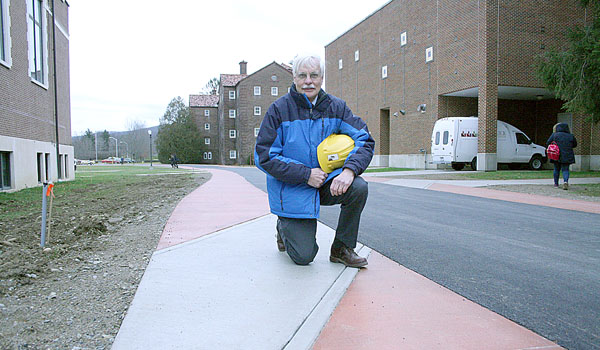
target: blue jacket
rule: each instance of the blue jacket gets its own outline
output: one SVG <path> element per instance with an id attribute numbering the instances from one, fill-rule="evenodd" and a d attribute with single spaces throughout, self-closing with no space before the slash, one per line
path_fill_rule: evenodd
<path id="1" fill-rule="evenodd" d="M 357 176 L 364 172 L 372 158 L 374 150 L 374 139 L 370 136 L 366 123 L 360 118 L 354 115 L 343 100 L 320 91 L 315 107 L 304 94 L 299 94 L 293 84 L 289 93 L 276 100 L 269 108 L 261 124 L 255 148 L 255 165 L 267 174 L 267 187 L 271 212 L 279 216 L 295 218 L 318 218 L 320 210 L 319 190 L 307 184 L 312 168 L 318 168 L 317 147 L 325 138 L 334 133 L 349 135 L 354 140 L 355 145 L 342 168 L 336 170 L 328 175 L 327 182 L 339 174 L 345 168 L 349 168 Z"/>

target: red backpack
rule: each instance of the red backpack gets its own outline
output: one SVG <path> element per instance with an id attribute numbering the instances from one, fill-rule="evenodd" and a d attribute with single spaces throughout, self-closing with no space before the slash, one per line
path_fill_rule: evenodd
<path id="1" fill-rule="evenodd" d="M 547 154 L 549 159 L 552 160 L 557 161 L 559 160 L 560 150 L 558 146 L 554 140 L 548 147 L 547 150 Z"/>

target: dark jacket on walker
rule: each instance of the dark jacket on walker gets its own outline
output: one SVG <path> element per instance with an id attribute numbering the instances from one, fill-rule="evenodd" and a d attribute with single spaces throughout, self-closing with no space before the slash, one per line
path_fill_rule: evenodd
<path id="1" fill-rule="evenodd" d="M 560 152 L 558 161 L 550 160 L 551 163 L 571 164 L 575 163 L 574 151 L 573 150 L 577 145 L 577 141 L 575 137 L 570 133 L 569 129 L 568 124 L 564 123 L 560 123 L 556 125 L 556 129 L 553 133 L 548 140 L 546 144 L 546 149 L 551 142 L 556 142 L 559 148 Z"/>

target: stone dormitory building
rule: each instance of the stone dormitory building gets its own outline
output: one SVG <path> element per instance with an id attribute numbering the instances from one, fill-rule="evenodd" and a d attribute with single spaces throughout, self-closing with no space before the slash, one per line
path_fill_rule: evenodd
<path id="1" fill-rule="evenodd" d="M 189 106 L 201 136 L 204 140 L 202 163 L 207 164 L 242 165 L 253 164 L 253 151 L 257 134 L 264 115 L 270 105 L 277 99 L 287 93 L 292 83 L 292 76 L 291 67 L 273 62 L 250 75 L 247 74 L 247 62 L 241 61 L 239 74 L 220 74 L 219 94 L 209 95 L 189 95 Z"/>
<path id="2" fill-rule="evenodd" d="M 325 84 L 327 92 L 344 99 L 355 114 L 365 119 L 376 142 L 376 154 L 371 165 L 416 168 L 434 168 L 430 155 L 432 130 L 436 120 L 445 117 L 479 116 L 477 170 L 496 170 L 497 120 L 505 121 L 524 131 L 534 143 L 545 145 L 555 123 L 567 122 L 577 141 L 575 170 L 600 170 L 600 124 L 587 123 L 586 116 L 566 114 L 561 108 L 564 101 L 557 100 L 533 74 L 536 57 L 552 47 L 565 48 L 568 28 L 583 25 L 591 20 L 591 15 L 579 5 L 579 0 L 530 0 L 520 1 L 498 0 L 444 0 L 436 1 L 392 0 L 325 46 L 326 64 Z"/>
<path id="3" fill-rule="evenodd" d="M 69 180 L 74 179 L 73 149 L 71 139 L 69 57 L 69 33 L 68 18 L 69 4 L 64 0 L 55 0 L 53 10 L 51 0 L 0 0 L 0 171 L 0 191 L 12 191 L 37 186 L 46 181 Z"/>

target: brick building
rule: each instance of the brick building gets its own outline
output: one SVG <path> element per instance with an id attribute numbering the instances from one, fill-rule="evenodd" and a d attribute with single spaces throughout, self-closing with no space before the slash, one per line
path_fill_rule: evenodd
<path id="1" fill-rule="evenodd" d="M 68 3 L 64 0 L 55 0 L 55 9 L 51 8 L 51 2 L 47 0 L 0 0 L 0 161 L 1 175 L 0 190 L 17 190 L 38 185 L 46 181 L 69 180 L 74 179 L 73 150 L 71 142 L 69 55 Z M 55 19 L 52 14 L 53 9 L 55 13 Z"/>
<path id="2" fill-rule="evenodd" d="M 567 122 L 580 145 L 575 149 L 577 163 L 572 169 L 600 169 L 600 126 L 585 121 L 585 116 L 563 113 L 561 101 L 555 99 L 534 76 L 534 64 L 537 56 L 549 48 L 565 45 L 567 28 L 585 23 L 591 17 L 578 4 L 578 0 L 522 1 L 492 0 L 458 0 L 426 1 L 392 0 L 325 47 L 327 92 L 345 99 L 351 109 L 366 120 L 376 142 L 376 153 L 372 165 L 419 168 L 436 166 L 430 162 L 431 131 L 436 120 L 443 117 L 479 115 L 478 170 L 496 170 L 496 120 L 506 121 L 524 131 L 535 143 L 544 145 L 556 122 Z"/>
<path id="3" fill-rule="evenodd" d="M 203 163 L 212 164 L 241 165 L 253 163 L 253 151 L 257 134 L 264 115 L 270 105 L 278 98 L 286 94 L 292 83 L 291 67 L 274 62 L 249 75 L 247 73 L 247 62 L 241 61 L 240 66 L 240 74 L 220 74 L 219 95 L 190 95 L 189 103 L 191 112 L 207 147 L 203 155 Z"/>

